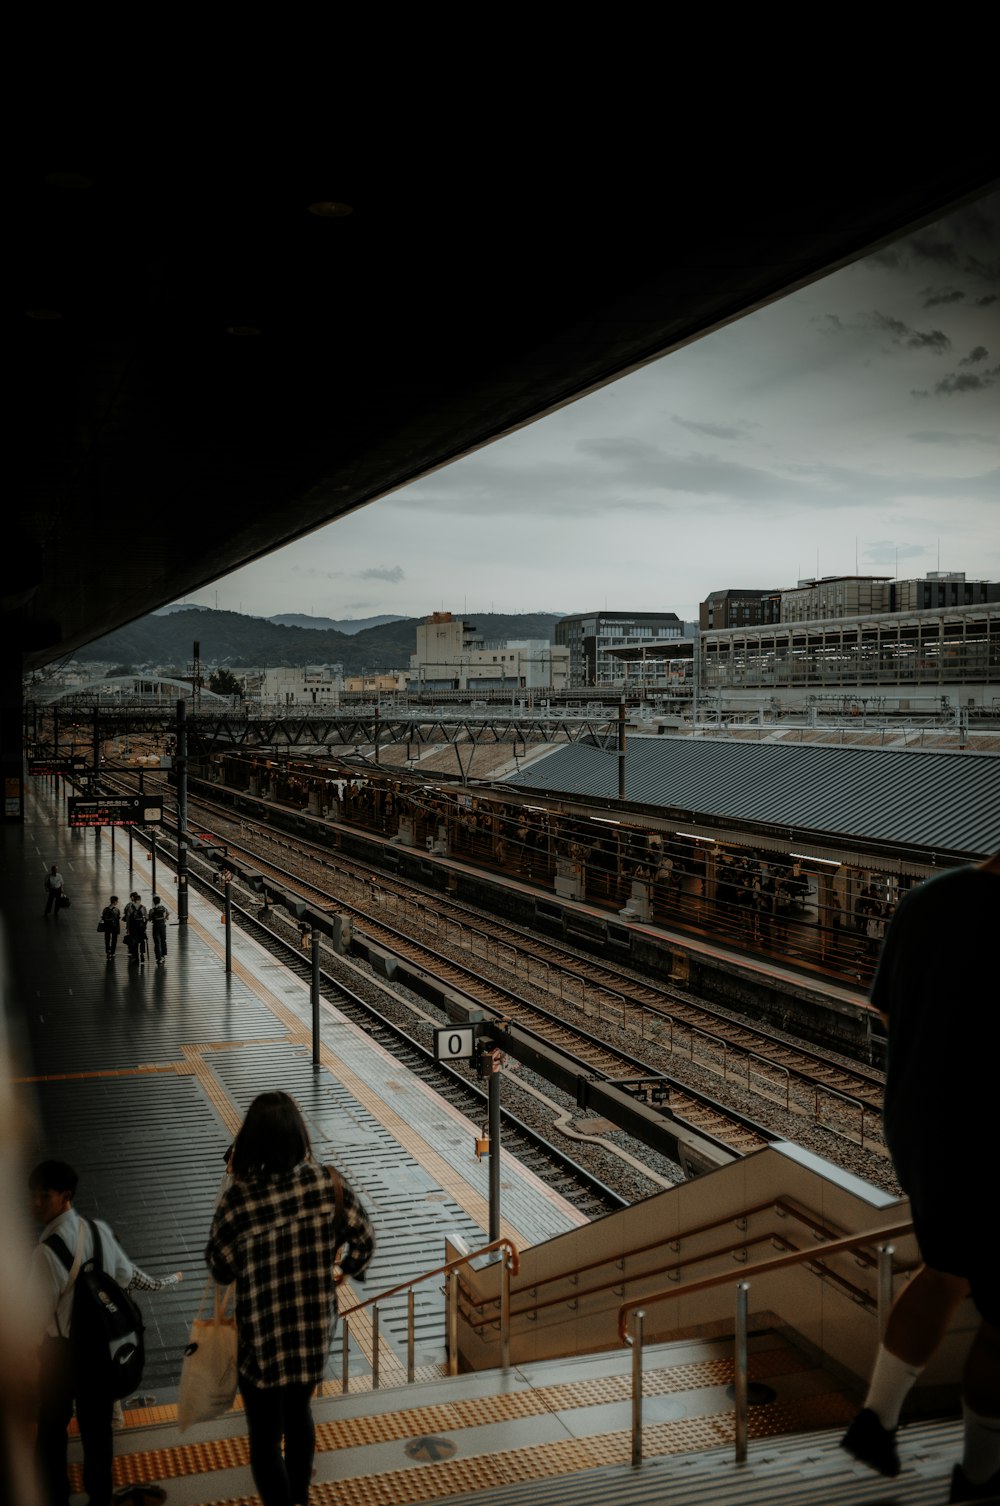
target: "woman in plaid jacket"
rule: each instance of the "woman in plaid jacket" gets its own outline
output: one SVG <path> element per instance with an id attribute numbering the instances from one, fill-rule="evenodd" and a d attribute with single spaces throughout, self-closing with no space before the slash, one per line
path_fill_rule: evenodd
<path id="1" fill-rule="evenodd" d="M 325 1371 L 336 1315 L 336 1285 L 345 1276 L 362 1279 L 375 1247 L 371 1221 L 349 1184 L 331 1167 L 314 1162 L 308 1133 L 295 1101 L 282 1091 L 260 1094 L 251 1105 L 231 1151 L 232 1183 L 220 1198 L 205 1255 L 216 1282 L 236 1285 L 239 1384 L 247 1419 L 252 1474 L 264 1506 L 306 1506 L 312 1470 L 315 1440 L 310 1397 Z"/>

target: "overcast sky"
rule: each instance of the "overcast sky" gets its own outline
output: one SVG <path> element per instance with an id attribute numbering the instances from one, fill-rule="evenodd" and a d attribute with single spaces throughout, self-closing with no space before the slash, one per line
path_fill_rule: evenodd
<path id="1" fill-rule="evenodd" d="M 791 587 L 800 577 L 858 572 L 907 578 L 935 570 L 964 570 L 969 578 L 1000 579 L 1000 193 L 677 352 L 185 599 L 189 602 L 262 616 L 295 611 L 333 618 L 487 612 L 673 611 L 691 621 L 708 591 L 729 587 Z"/>

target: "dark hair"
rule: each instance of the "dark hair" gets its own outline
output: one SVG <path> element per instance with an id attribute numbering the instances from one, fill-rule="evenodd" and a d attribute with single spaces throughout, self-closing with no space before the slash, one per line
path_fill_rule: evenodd
<path id="1" fill-rule="evenodd" d="M 155 904 L 161 903 L 158 895 L 154 894 L 152 897 L 152 902 Z"/>
<path id="2" fill-rule="evenodd" d="M 110 904 L 118 904 L 118 896 L 114 894 L 110 896 Z"/>
<path id="3" fill-rule="evenodd" d="M 28 1185 L 31 1191 L 53 1191 L 75 1195 L 78 1183 L 78 1176 L 74 1168 L 64 1161 L 53 1159 L 41 1161 L 30 1173 Z"/>
<path id="4" fill-rule="evenodd" d="M 310 1138 L 298 1107 L 290 1096 L 280 1090 L 261 1094 L 251 1104 L 233 1146 L 232 1173 L 238 1178 L 265 1176 L 290 1170 L 311 1155 Z"/>

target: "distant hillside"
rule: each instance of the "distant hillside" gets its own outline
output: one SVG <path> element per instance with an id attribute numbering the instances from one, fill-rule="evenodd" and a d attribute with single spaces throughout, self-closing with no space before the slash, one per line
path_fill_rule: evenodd
<path id="1" fill-rule="evenodd" d="M 203 672 L 223 665 L 237 673 L 241 668 L 284 667 L 341 663 L 346 672 L 407 669 L 416 645 L 417 618 L 398 618 L 354 632 L 281 625 L 269 619 L 200 607 L 151 614 L 81 649 L 75 657 L 80 662 L 126 665 L 132 668 L 185 669 L 194 657 L 193 644 L 197 640 Z M 554 624 L 563 614 L 538 613 L 517 615 L 465 613 L 485 642 L 528 638 L 552 641 Z"/>
<path id="2" fill-rule="evenodd" d="M 266 620 L 276 625 L 300 627 L 312 630 L 332 630 L 351 635 L 364 630 L 385 624 L 410 620 L 397 614 L 384 614 L 368 618 L 339 620 L 312 616 L 299 613 L 286 613 L 272 616 Z"/>

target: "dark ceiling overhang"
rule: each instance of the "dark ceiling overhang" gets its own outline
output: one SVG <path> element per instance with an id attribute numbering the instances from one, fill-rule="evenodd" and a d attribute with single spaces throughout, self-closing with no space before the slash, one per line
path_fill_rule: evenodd
<path id="1" fill-rule="evenodd" d="M 364 157 L 342 147 L 272 156 L 179 149 L 152 165 L 122 139 L 113 150 L 71 152 L 65 142 L 39 140 L 22 163 L 18 228 L 21 252 L 16 416 L 25 484 L 0 568 L 5 640 L 33 670 L 274 550 L 990 190 L 994 164 L 921 142 L 838 146 L 803 169 L 799 155 L 774 156 L 749 139 L 736 167 L 723 167 L 714 148 L 686 148 L 657 169 L 622 155 L 611 181 L 569 140 L 466 168 L 462 143 L 437 156 L 415 127 L 386 158 Z M 340 203 L 352 213 L 316 212 L 310 206 Z"/>

